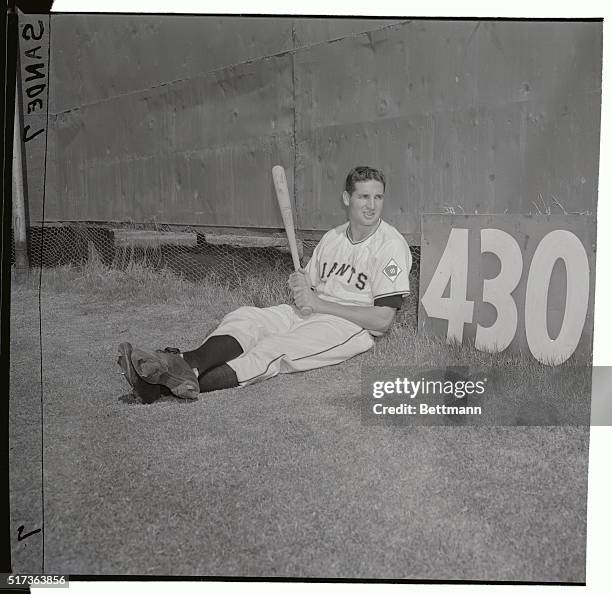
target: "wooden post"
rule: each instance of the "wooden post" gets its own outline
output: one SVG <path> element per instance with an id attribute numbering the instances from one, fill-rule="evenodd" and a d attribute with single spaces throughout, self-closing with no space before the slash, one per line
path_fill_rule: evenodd
<path id="1" fill-rule="evenodd" d="M 15 88 L 15 105 L 14 128 L 13 151 L 13 173 L 12 177 L 13 185 L 12 208 L 12 226 L 15 250 L 15 262 L 17 272 L 23 272 L 29 268 L 27 248 L 27 237 L 25 207 L 24 186 L 22 155 L 22 133 L 19 85 L 19 70 L 17 70 Z"/>

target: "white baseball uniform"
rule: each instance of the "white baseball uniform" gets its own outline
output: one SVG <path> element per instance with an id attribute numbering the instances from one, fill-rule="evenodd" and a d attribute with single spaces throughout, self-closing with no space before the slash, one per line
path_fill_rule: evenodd
<path id="1" fill-rule="evenodd" d="M 247 385 L 283 373 L 297 372 L 340 363 L 371 348 L 373 344 L 372 333 L 349 321 L 334 315 L 315 313 L 309 316 L 303 316 L 295 306 L 285 304 L 266 308 L 241 307 L 225 316 L 219 326 L 210 336 L 231 334 L 240 344 L 244 353 L 228 363 L 236 373 L 240 385 Z M 400 233 L 393 227 L 381 219 L 374 232 L 360 242 L 353 242 L 349 235 L 349 222 L 345 223 L 327 232 L 316 247 L 305 270 L 316 293 L 320 299 L 348 305 L 372 306 L 380 298 L 409 294 L 409 275 L 412 263 L 409 247 Z"/>

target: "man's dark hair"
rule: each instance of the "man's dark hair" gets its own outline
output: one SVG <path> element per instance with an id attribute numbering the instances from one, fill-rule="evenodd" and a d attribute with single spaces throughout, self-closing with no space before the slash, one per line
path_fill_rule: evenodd
<path id="1" fill-rule="evenodd" d="M 359 182 L 371 180 L 379 181 L 383 184 L 383 188 L 386 189 L 386 183 L 384 175 L 380 170 L 366 166 L 359 166 L 353 168 L 349 173 L 346 179 L 345 185 L 345 189 L 348 194 L 352 194 L 355 189 L 355 184 Z"/>

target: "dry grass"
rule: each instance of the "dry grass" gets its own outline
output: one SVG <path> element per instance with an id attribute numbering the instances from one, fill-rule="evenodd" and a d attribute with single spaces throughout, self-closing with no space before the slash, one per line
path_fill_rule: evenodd
<path id="1" fill-rule="evenodd" d="M 281 271 L 281 267 L 264 269 L 253 274 L 222 277 L 217 273 L 211 272 L 198 282 L 193 282 L 169 270 L 156 268 L 132 261 L 122 269 L 107 267 L 94 255 L 86 264 L 79 266 L 69 264 L 52 268 L 34 269 L 24 278 L 17 282 L 26 288 L 35 289 L 40 285 L 44 291 L 88 295 L 95 295 L 98 299 L 110 302 L 128 301 L 143 305 L 165 303 L 193 308 L 208 307 L 218 304 L 239 306 L 246 305 L 265 307 L 290 300 L 290 293 L 285 276 Z"/>
<path id="2" fill-rule="evenodd" d="M 532 202 L 535 209 L 535 214 L 542 215 L 562 214 L 567 215 L 586 215 L 590 216 L 592 214 L 590 210 L 578 211 L 568 211 L 558 198 L 554 195 L 551 195 L 547 201 L 540 193 L 537 200 Z"/>

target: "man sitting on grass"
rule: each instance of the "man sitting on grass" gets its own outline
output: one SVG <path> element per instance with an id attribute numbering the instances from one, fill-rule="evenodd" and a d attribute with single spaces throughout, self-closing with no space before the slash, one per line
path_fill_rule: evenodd
<path id="1" fill-rule="evenodd" d="M 396 229 L 381 219 L 386 182 L 382 171 L 368 167 L 356 167 L 348 173 L 342 198 L 348 221 L 326 233 L 317 246 L 306 268 L 289 275 L 289 282 L 295 305 L 283 304 L 267 308 L 241 307 L 227 315 L 198 349 L 182 352 L 174 348 L 151 352 L 132 347 L 129 342 L 119 345 L 119 363 L 128 382 L 143 400 L 149 402 L 159 397 L 162 385 L 177 397 L 194 399 L 198 393 L 243 386 L 270 378 L 280 373 L 292 373 L 340 363 L 371 348 L 374 336 L 380 336 L 389 329 L 409 287 L 411 256 L 407 243 Z"/>

